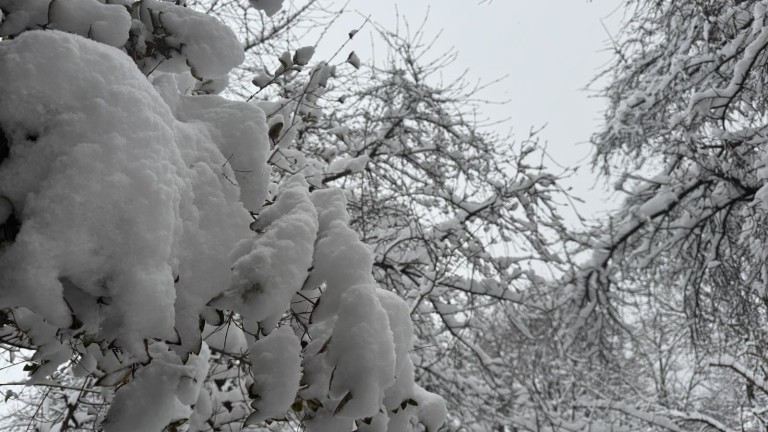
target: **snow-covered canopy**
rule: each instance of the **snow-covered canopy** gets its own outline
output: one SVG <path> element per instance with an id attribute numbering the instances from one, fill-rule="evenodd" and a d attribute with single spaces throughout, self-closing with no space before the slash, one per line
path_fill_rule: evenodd
<path id="1" fill-rule="evenodd" d="M 64 377 L 54 371 L 74 359 L 82 376 L 98 379 L 98 385 L 117 388 L 107 414 L 94 414 L 106 431 L 157 430 L 189 418 L 191 430 L 208 430 L 212 404 L 222 400 L 223 389 L 209 384 L 209 360 L 237 349 L 247 373 L 240 396 L 252 399 L 253 412 L 244 412 L 238 423 L 247 425 L 282 416 L 299 401 L 309 430 L 321 432 L 351 429 L 352 422 L 368 419 L 360 430 L 412 431 L 420 421 L 435 431 L 446 415 L 443 401 L 415 385 L 409 356 L 412 328 L 404 302 L 380 290 L 371 278 L 372 253 L 348 226 L 344 196 L 338 189 L 310 192 L 305 178 L 295 175 L 280 185 L 275 201 L 262 209 L 270 185 L 269 142 L 264 111 L 253 104 L 228 100 L 216 95 L 193 95 L 205 78 L 222 78 L 244 58 L 234 34 L 217 20 L 172 3 L 153 0 L 117 5 L 88 0 L 49 2 L 0 0 L 0 35 L 11 37 L 0 41 L 0 139 L 10 150 L 0 161 L 0 225 L 17 229 L 0 243 L 0 307 L 13 317 L 13 325 L 3 327 L 2 333 L 37 351 L 30 382 L 42 384 Z M 207 343 L 202 339 L 224 325 L 240 343 Z"/>

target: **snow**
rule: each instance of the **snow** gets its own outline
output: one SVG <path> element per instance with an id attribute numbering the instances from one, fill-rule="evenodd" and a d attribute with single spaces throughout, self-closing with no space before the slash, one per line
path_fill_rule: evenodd
<path id="1" fill-rule="evenodd" d="M 414 386 L 414 377 L 413 364 L 408 354 L 413 348 L 413 325 L 410 318 L 410 309 L 403 299 L 392 293 L 378 288 L 376 294 L 380 304 L 387 313 L 395 347 L 396 360 L 394 373 L 395 381 L 385 392 L 384 405 L 390 412 L 401 405 L 405 401 L 413 396 Z"/>
<path id="2" fill-rule="evenodd" d="M 388 331 L 389 327 L 389 318 L 377 300 L 374 287 L 370 285 L 357 285 L 348 289 L 341 299 L 338 313 L 339 317 L 335 324 L 329 349 L 331 362 L 335 368 L 330 387 L 330 397 L 341 401 L 349 394 L 351 398 L 342 408 L 336 408 L 337 414 L 352 418 L 362 418 L 375 415 L 383 401 L 384 391 L 394 383 L 395 371 L 395 350 L 392 333 Z"/>
<path id="3" fill-rule="evenodd" d="M 266 337 L 251 344 L 249 356 L 251 375 L 254 381 L 248 390 L 251 395 L 258 395 L 251 404 L 255 411 L 246 420 L 245 425 L 255 424 L 270 418 L 279 418 L 289 409 L 295 398 L 299 388 L 299 382 L 301 375 L 301 365 L 300 342 L 289 327 L 284 326 L 277 329 Z"/>
<path id="4" fill-rule="evenodd" d="M 356 54 L 355 52 L 351 52 L 348 57 L 347 59 L 347 63 L 351 64 L 355 69 L 359 69 L 361 64 L 361 62 L 359 58 Z"/>
<path id="5" fill-rule="evenodd" d="M 312 339 L 305 352 L 305 381 L 308 386 L 301 394 L 304 398 L 331 398 L 308 424 L 308 430 L 321 432 L 335 430 L 349 423 L 342 420 L 377 416 L 384 405 L 385 410 L 398 407 L 404 402 L 419 395 L 425 402 L 424 417 L 431 426 L 442 424 L 440 407 L 445 408 L 445 402 L 438 396 L 430 396 L 425 392 L 418 393 L 413 381 L 413 365 L 408 355 L 412 345 L 412 325 L 407 304 L 393 294 L 377 288 L 371 277 L 372 253 L 345 224 L 349 217 L 346 211 L 344 195 L 337 189 L 313 191 L 312 199 L 318 211 L 319 229 L 315 252 L 315 265 L 303 289 L 316 291 L 318 286 L 323 292 L 311 316 L 309 332 Z M 396 420 L 393 426 L 410 424 L 417 414 L 409 407 L 408 413 L 392 414 Z M 386 420 L 379 419 L 375 423 L 380 429 Z"/>
<path id="6" fill-rule="evenodd" d="M 233 171 L 225 173 L 237 182 L 240 193 L 240 199 L 245 207 L 252 212 L 259 212 L 266 197 L 270 171 L 266 165 L 269 146 L 265 144 L 263 138 L 267 135 L 266 118 L 262 110 L 250 104 L 230 100 L 214 95 L 205 95 L 201 96 L 181 96 L 176 113 L 179 120 L 197 125 L 204 124 L 208 140 L 214 142 L 226 159 L 225 165 Z"/>
<path id="7" fill-rule="evenodd" d="M 352 431 L 353 426 L 354 424 L 352 420 L 343 416 L 334 416 L 332 411 L 325 409 L 320 409 L 317 414 L 306 423 L 307 432 L 341 432 Z"/>
<path id="8" fill-rule="evenodd" d="M 135 331 L 160 337 L 169 336 L 173 315 L 165 312 L 173 305 L 172 278 L 168 259 L 175 220 L 173 206 L 180 197 L 174 170 L 183 163 L 174 148 L 163 144 L 173 143 L 172 118 L 150 86 L 125 55 L 114 49 L 64 33 L 48 31 L 25 33 L 0 48 L 7 61 L 0 64 L 0 86 L 6 97 L 5 109 L 0 114 L 0 126 L 11 134 L 11 156 L 0 169 L 0 194 L 8 198 L 23 215 L 23 225 L 15 243 L 0 256 L 3 291 L 1 303 L 14 306 L 28 306 L 60 326 L 70 322 L 69 313 L 61 298 L 60 277 L 67 277 L 93 296 L 113 295 L 131 311 L 142 310 L 156 319 L 135 319 L 124 313 L 128 333 Z M 153 124 L 152 132 L 141 134 L 142 124 Z M 52 80 L 50 63 L 61 64 Z M 93 273 L 103 275 L 104 281 L 95 280 Z M 35 140 L 24 139 L 30 134 L 38 135 Z M 127 248 L 132 254 L 121 254 Z"/>
<path id="9" fill-rule="evenodd" d="M 318 323 L 312 324 L 309 328 L 309 334 L 310 340 L 304 351 L 304 360 L 302 365 L 304 372 L 303 380 L 308 386 L 300 391 L 300 396 L 306 400 L 316 399 L 321 400 L 327 397 L 331 375 L 334 367 L 329 362 L 327 350 L 330 344 L 335 318 Z"/>
<path id="10" fill-rule="evenodd" d="M 219 94 L 225 90 L 229 85 L 229 77 L 225 74 L 224 76 L 212 78 L 206 78 L 196 82 L 190 93 L 194 95 L 214 95 Z"/>
<path id="11" fill-rule="evenodd" d="M 242 63 L 245 57 L 242 46 L 233 31 L 225 24 L 203 13 L 160 0 L 143 0 L 139 6 L 141 22 L 144 28 L 145 37 L 150 40 L 155 38 L 155 44 L 168 46 L 174 48 L 167 51 L 171 58 L 167 60 L 163 55 L 155 56 L 151 69 L 159 63 L 159 70 L 177 73 L 190 69 L 193 75 L 199 79 L 219 77 L 228 74 L 230 70 Z"/>
<path id="12" fill-rule="evenodd" d="M 333 173 L 340 172 L 359 173 L 363 171 L 369 160 L 368 154 L 356 157 L 351 157 L 334 160 L 328 167 L 328 172 Z"/>
<path id="13" fill-rule="evenodd" d="M 289 51 L 284 51 L 280 56 L 278 59 L 283 69 L 279 72 L 274 73 L 278 75 L 284 71 L 292 68 L 294 65 L 293 57 L 291 55 Z"/>
<path id="14" fill-rule="evenodd" d="M 124 348 L 141 356 L 145 336 L 174 341 L 174 306 L 188 329 L 203 305 L 230 283 L 228 255 L 236 241 L 246 236 L 250 215 L 238 199 L 240 189 L 220 174 L 226 159 L 220 148 L 232 153 L 253 172 L 239 174 L 248 207 L 257 210 L 267 188 L 266 156 L 268 147 L 263 112 L 244 103 L 226 102 L 217 96 L 183 97 L 176 102 L 188 123 L 175 119 L 169 105 L 121 51 L 71 34 L 54 31 L 29 31 L 0 46 L 5 61 L 0 64 L 0 90 L 4 95 L 4 109 L 0 110 L 0 126 L 10 138 L 11 155 L 0 168 L 0 193 L 21 216 L 22 227 L 14 243 L 0 253 L 0 305 L 28 307 L 59 327 L 67 328 L 72 320 L 70 309 L 87 311 L 98 322 L 85 322 L 86 326 L 99 329 L 107 339 L 117 339 Z M 77 301 L 64 302 L 62 279 L 70 281 L 79 301 L 94 307 L 80 307 Z M 167 95 L 170 80 L 158 82 Z M 189 349 L 199 348 L 199 340 L 187 343 Z"/>
<path id="15" fill-rule="evenodd" d="M 268 17 L 272 17 L 274 15 L 282 8 L 283 0 L 249 0 L 250 4 L 255 8 L 263 11 Z"/>
<path id="16" fill-rule="evenodd" d="M 429 392 L 417 385 L 415 395 L 415 399 L 418 403 L 418 415 L 420 422 L 424 424 L 427 432 L 435 432 L 442 426 L 447 416 L 447 409 L 444 401 L 441 397 Z"/>
<path id="17" fill-rule="evenodd" d="M 637 213 L 643 217 L 652 217 L 667 209 L 678 200 L 674 192 L 670 190 L 665 190 L 660 192 L 656 195 L 641 205 Z"/>
<path id="18" fill-rule="evenodd" d="M 171 422 L 189 417 L 193 411 L 189 406 L 197 400 L 208 369 L 208 359 L 209 353 L 207 349 L 202 350 L 200 356 L 193 356 L 185 366 L 176 354 L 164 343 L 158 342 L 150 345 L 148 349 L 151 360 L 149 364 L 136 372 L 134 379 L 120 389 L 115 396 L 102 426 L 105 432 L 161 431 Z"/>
<path id="19" fill-rule="evenodd" d="M 200 391 L 198 399 L 194 405 L 194 411 L 190 417 L 189 424 L 190 422 L 190 432 L 203 431 L 209 430 L 209 425 L 206 423 L 208 419 L 212 417 L 214 413 L 212 399 L 210 393 L 204 389 Z"/>
<path id="20" fill-rule="evenodd" d="M 329 134 L 334 135 L 339 139 L 343 141 L 344 141 L 347 136 L 348 136 L 350 131 L 349 127 L 345 126 L 337 126 L 327 130 L 328 135 Z"/>
<path id="21" fill-rule="evenodd" d="M 271 75 L 264 72 L 258 72 L 252 80 L 253 84 L 261 89 L 266 87 L 274 81 L 275 77 Z"/>
<path id="22" fill-rule="evenodd" d="M 0 27 L 0 34 L 15 36 L 0 42 L 0 132 L 9 142 L 10 155 L 0 163 L 0 223 L 16 216 L 22 225 L 14 240 L 0 247 L 0 309 L 12 308 L 16 326 L 37 348 L 29 383 L 50 383 L 60 365 L 77 358 L 72 373 L 97 379 L 111 405 L 102 425 L 105 431 L 162 430 L 172 422 L 189 419 L 189 430 L 208 430 L 208 420 L 241 422 L 248 414 L 245 390 L 252 396 L 248 425 L 283 416 L 297 397 L 305 399 L 308 431 L 351 430 L 355 419 L 372 417 L 361 431 L 411 430 L 418 413 L 430 427 L 443 423 L 442 399 L 416 388 L 411 358 L 413 328 L 408 306 L 396 296 L 378 288 L 372 276 L 373 254 L 350 227 L 343 190 L 311 190 L 301 174 L 281 180 L 279 188 L 270 182 L 270 142 L 264 106 L 280 111 L 279 103 L 246 104 L 216 96 L 226 85 L 228 72 L 243 60 L 242 48 L 231 30 L 221 22 L 171 2 L 148 0 L 133 4 L 133 21 L 124 5 L 88 0 L 26 1 L 0 0 L 0 7 L 9 14 Z M 308 85 L 314 95 L 333 73 L 333 66 L 318 64 Z M 313 99 L 273 114 L 270 126 L 298 111 L 311 114 Z M 284 61 L 291 67 L 308 65 L 315 48 L 306 46 Z M 367 155 L 336 162 L 341 171 L 360 172 L 366 167 Z M 241 358 L 251 377 L 241 380 L 242 369 L 231 365 L 216 371 L 226 357 Z M 290 147 L 294 136 L 286 130 L 278 145 L 284 155 L 302 153 Z M 252 1 L 271 16 L 283 1 Z M 233 381 L 226 389 L 209 387 L 209 374 Z M 47 23 L 49 11 L 53 30 L 30 30 Z M 232 401 L 226 414 L 217 408 Z M 323 173 L 319 166 L 308 175 Z"/>
<path id="23" fill-rule="evenodd" d="M 389 430 L 388 427 L 391 423 L 390 418 L 384 413 L 381 412 L 374 416 L 370 419 L 370 423 L 362 422 L 358 423 L 358 432 L 386 432 Z M 391 425 L 391 431 L 406 431 L 405 427 L 400 427 L 395 425 Z"/>
<path id="24" fill-rule="evenodd" d="M 266 178 L 247 173 L 234 173 L 231 168 L 245 161 L 254 166 L 264 166 L 266 155 L 265 129 L 253 107 L 229 103 L 216 96 L 195 97 L 179 96 L 176 82 L 172 77 L 166 75 L 155 81 L 156 87 L 173 112 L 185 122 L 174 123 L 178 142 L 185 144 L 179 149 L 189 169 L 187 173 L 194 193 L 185 197 L 190 204 L 179 208 L 183 224 L 179 227 L 183 233 L 174 251 L 177 266 L 175 274 L 177 278 L 176 327 L 185 345 L 189 350 L 199 346 L 200 336 L 196 325 L 200 311 L 210 299 L 220 294 L 230 283 L 232 262 L 228 256 L 237 242 L 251 235 L 248 225 L 252 219 L 244 209 L 243 189 L 252 191 L 248 204 L 255 208 L 258 196 L 266 193 Z M 237 112 L 254 114 L 250 120 L 240 125 L 226 122 L 226 113 Z M 241 148 L 236 159 L 226 152 Z M 202 114 L 201 104 L 208 106 L 211 112 Z M 241 188 L 235 187 L 234 182 L 241 184 Z M 224 133 L 217 128 L 228 129 Z"/>
<path id="25" fill-rule="evenodd" d="M 294 63 L 300 66 L 304 66 L 308 64 L 314 54 L 315 50 L 314 46 L 308 46 L 297 49 L 292 59 Z"/>
<path id="26" fill-rule="evenodd" d="M 722 116 L 722 111 L 728 107 L 736 96 L 744 87 L 756 60 L 768 42 L 768 28 L 759 24 L 765 17 L 765 5 L 759 2 L 753 6 L 752 14 L 754 18 L 749 41 L 743 53 L 733 67 L 731 79 L 725 87 L 714 87 L 703 90 L 693 95 L 689 104 L 688 111 L 689 116 L 698 113 L 704 115 L 711 115 Z M 735 48 L 738 44 L 732 44 L 721 50 L 720 54 L 724 57 L 731 57 L 737 54 L 729 51 Z M 715 113 L 709 113 L 710 109 Z"/>
<path id="27" fill-rule="evenodd" d="M 216 351 L 238 355 L 247 352 L 247 345 L 245 333 L 236 325 L 228 322 L 224 324 L 216 327 L 206 324 L 202 333 L 202 338 L 211 349 Z"/>
<path id="28" fill-rule="evenodd" d="M 372 252 L 367 246 L 360 242 L 356 233 L 346 225 L 349 217 L 346 211 L 346 201 L 342 192 L 335 189 L 313 191 L 312 200 L 318 210 L 319 230 L 314 257 L 315 265 L 304 287 L 313 288 L 325 283 L 327 287 L 318 306 L 314 310 L 312 315 L 314 323 L 328 318 L 337 312 L 341 296 L 349 287 L 361 284 L 370 286 L 374 282 L 371 272 L 373 261 Z"/>
<path id="29" fill-rule="evenodd" d="M 103 4 L 95 0 L 71 0 L 63 1 L 57 0 L 50 3 L 48 14 L 50 21 L 55 23 L 54 28 L 92 38 L 94 40 L 116 47 L 121 47 L 126 43 L 131 25 L 131 18 L 126 8 L 120 5 Z"/>
<path id="30" fill-rule="evenodd" d="M 18 34 L 25 30 L 37 28 L 48 21 L 47 16 L 49 0 L 1 0 L 0 7 L 6 14 L 5 19 L 0 27 L 0 36 L 8 36 Z"/>
<path id="31" fill-rule="evenodd" d="M 6 19 L 0 27 L 0 36 L 15 35 L 27 29 L 36 29 L 46 25 L 50 28 L 77 34 L 116 47 L 120 47 L 126 43 L 131 25 L 131 18 L 126 8 L 119 5 L 104 4 L 96 0 L 69 0 L 65 1 L 35 0 L 0 0 L 0 7 L 8 13 Z"/>
<path id="32" fill-rule="evenodd" d="M 33 355 L 32 360 L 36 362 L 37 367 L 32 372 L 27 384 L 41 384 L 48 382 L 47 377 L 54 373 L 59 367 L 71 358 L 72 352 L 68 346 L 57 344 L 54 342 L 42 347 Z"/>
<path id="33" fill-rule="evenodd" d="M 215 307 L 232 310 L 243 314 L 249 322 L 258 322 L 280 314 L 287 308 L 292 297 L 302 287 L 312 263 L 312 252 L 318 229 L 316 212 L 309 196 L 306 181 L 298 175 L 287 181 L 279 193 L 276 202 L 265 209 L 254 225 L 254 230 L 262 233 L 240 242 L 232 253 L 233 269 L 232 286 L 224 293 L 210 303 Z"/>

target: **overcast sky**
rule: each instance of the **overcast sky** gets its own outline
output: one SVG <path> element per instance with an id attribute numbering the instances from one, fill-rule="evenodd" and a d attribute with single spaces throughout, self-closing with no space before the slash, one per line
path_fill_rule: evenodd
<path id="1" fill-rule="evenodd" d="M 508 75 L 506 79 L 481 93 L 482 98 L 494 100 L 509 100 L 507 105 L 486 107 L 484 114 L 492 120 L 511 119 L 504 127 L 504 132 L 511 127 L 517 140 L 525 138 L 530 129 L 547 125 L 540 135 L 547 143 L 551 154 L 563 165 L 585 165 L 570 182 L 577 196 L 584 196 L 589 203 L 581 209 L 588 212 L 614 206 L 610 203 L 618 197 L 602 191 L 602 184 L 593 188 L 595 181 L 588 169 L 590 146 L 587 141 L 599 124 L 604 102 L 583 89 L 611 57 L 609 50 L 609 31 L 615 34 L 622 17 L 621 0 L 497 0 L 481 3 L 475 0 L 411 0 L 398 2 L 394 0 L 350 0 L 348 8 L 352 12 L 336 25 L 344 29 L 357 27 L 366 16 L 388 28 L 395 28 L 397 11 L 414 26 L 420 24 L 428 12 L 426 32 L 429 36 L 440 34 L 434 50 L 436 54 L 454 48 L 458 55 L 457 61 L 446 72 L 446 76 L 457 75 L 468 68 L 468 78 L 489 81 Z M 350 47 L 360 54 L 361 59 L 370 54 L 372 28 L 368 26 Z M 334 45 L 332 31 L 322 45 Z M 340 38 L 346 33 L 338 32 Z"/>

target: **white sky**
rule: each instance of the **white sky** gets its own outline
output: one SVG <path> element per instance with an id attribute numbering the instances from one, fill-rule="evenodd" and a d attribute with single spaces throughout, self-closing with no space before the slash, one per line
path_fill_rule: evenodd
<path id="1" fill-rule="evenodd" d="M 590 136 L 599 125 L 604 104 L 600 99 L 592 97 L 584 88 L 611 57 L 608 30 L 615 34 L 622 17 L 621 0 L 495 0 L 480 4 L 478 0 L 350 0 L 348 9 L 354 11 L 337 23 L 322 45 L 332 45 L 344 39 L 346 31 L 358 27 L 366 16 L 388 28 L 395 28 L 397 12 L 414 26 L 418 26 L 429 11 L 426 27 L 427 37 L 440 34 L 435 47 L 435 55 L 454 48 L 459 55 L 452 68 L 446 71 L 446 78 L 458 75 L 468 68 L 469 81 L 480 79 L 487 82 L 508 75 L 506 79 L 479 94 L 485 99 L 510 102 L 505 105 L 488 106 L 483 113 L 491 120 L 511 119 L 503 126 L 503 133 L 511 127 L 517 140 L 526 139 L 529 129 L 547 125 L 539 136 L 548 143 L 549 153 L 563 166 L 584 165 L 568 184 L 574 187 L 574 195 L 586 198 L 587 204 L 580 207 L 581 211 L 588 214 L 615 206 L 616 196 L 603 190 L 602 183 L 595 185 L 595 177 L 589 173 Z M 370 52 L 372 27 L 368 26 L 350 45 L 365 63 Z M 557 172 L 556 166 L 552 163 L 552 171 Z"/>

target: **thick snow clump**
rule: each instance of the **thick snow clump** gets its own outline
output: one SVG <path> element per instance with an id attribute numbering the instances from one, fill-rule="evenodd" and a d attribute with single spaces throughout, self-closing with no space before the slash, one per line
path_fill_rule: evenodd
<path id="1" fill-rule="evenodd" d="M 199 308 L 230 284 L 228 255 L 238 240 L 248 236 L 249 213 L 243 202 L 254 212 L 265 197 L 268 177 L 266 127 L 263 112 L 251 105 L 223 100 L 217 96 L 181 97 L 166 101 L 122 51 L 74 35 L 55 31 L 30 31 L 0 45 L 0 92 L 3 102 L 0 112 L 0 126 L 10 141 L 10 157 L 0 165 L 0 195 L 9 200 L 22 223 L 15 242 L 0 252 L 0 306 L 26 306 L 57 326 L 68 327 L 76 319 L 108 340 L 115 340 L 134 354 L 142 353 L 144 338 L 177 339 L 174 317 L 198 316 Z M 227 160 L 244 160 L 254 175 L 236 175 Z M 79 310 L 98 310 L 91 322 L 78 315 Z M 167 76 L 159 81 L 160 88 L 170 85 L 174 78 Z M 76 294 L 65 298 L 64 283 Z M 205 106 L 205 115 L 194 115 L 200 106 Z M 181 117 L 190 121 L 179 121 L 168 101 Z"/>

